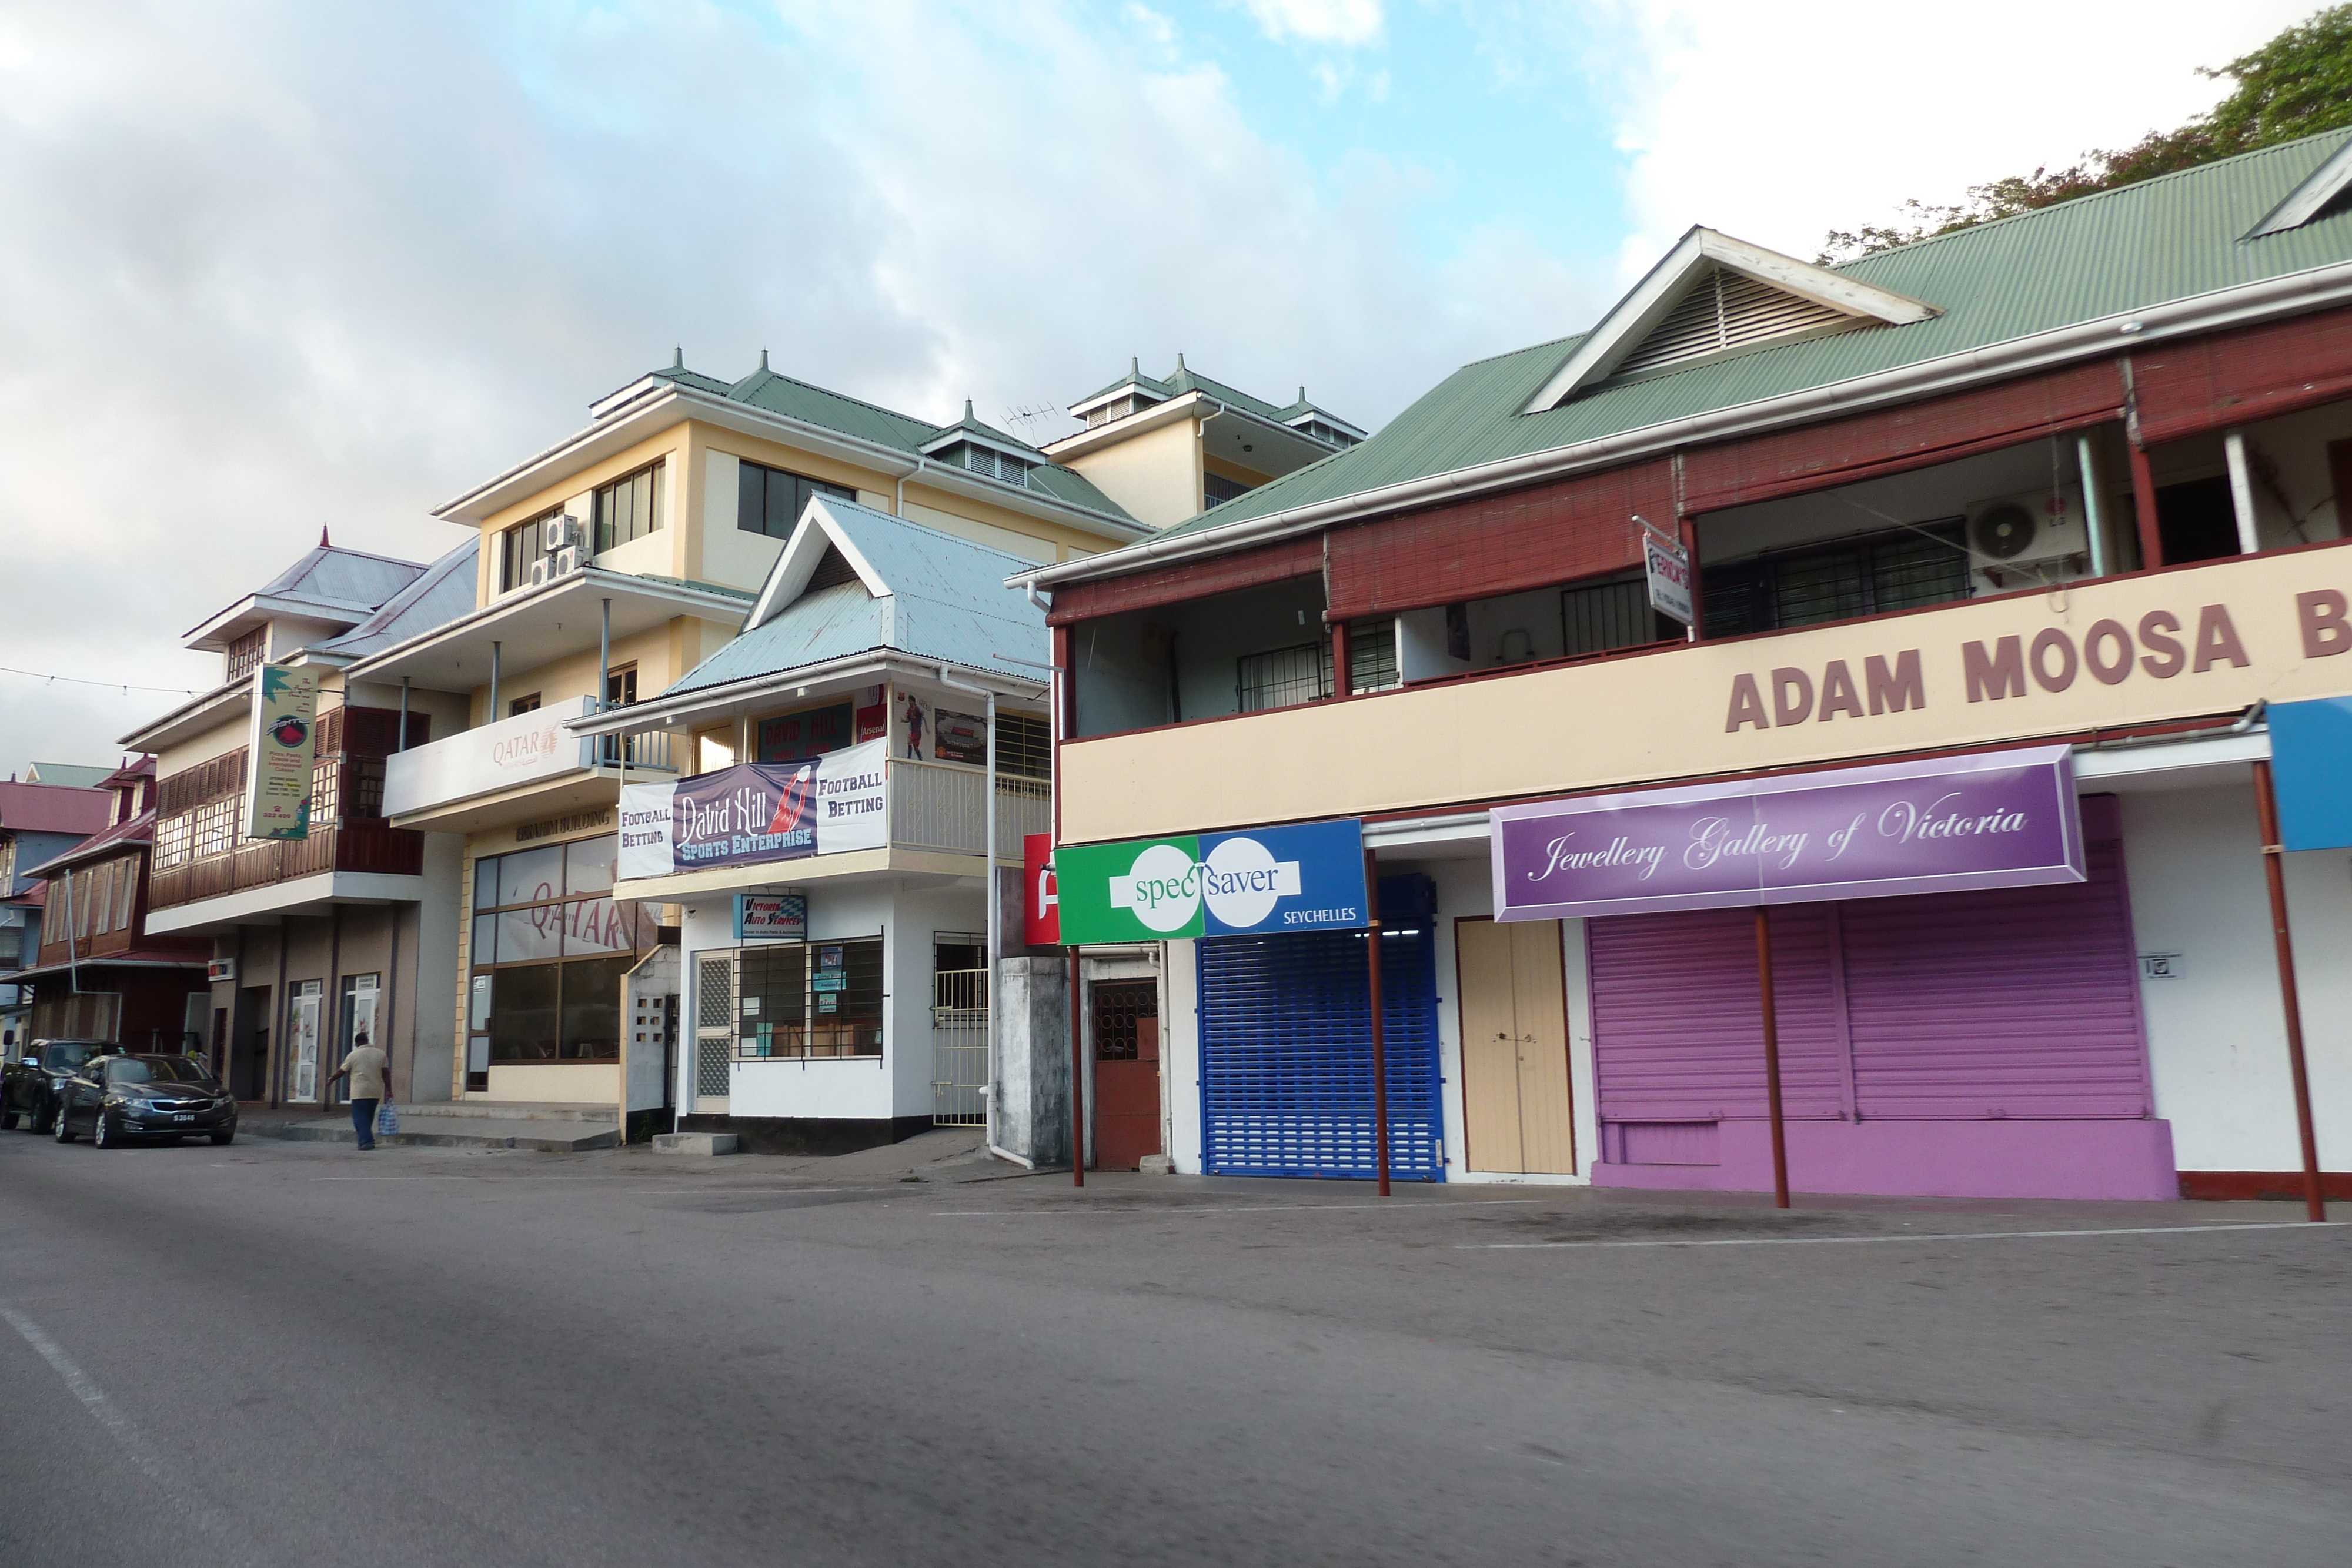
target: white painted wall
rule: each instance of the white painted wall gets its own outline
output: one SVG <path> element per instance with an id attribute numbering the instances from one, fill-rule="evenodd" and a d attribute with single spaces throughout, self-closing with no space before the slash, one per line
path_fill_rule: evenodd
<path id="1" fill-rule="evenodd" d="M 2171 1122 L 2177 1165 L 2184 1171 L 2291 1171 L 2301 1167 L 2266 889 L 2250 785 L 2124 795 L 2126 864 L 2137 948 L 2182 954 L 2182 978 L 2141 981 L 2158 1115 Z M 2289 898 L 2323 1169 L 2352 1167 L 2352 968 L 2339 957 L 2352 940 L 2352 853 L 2311 852 L 2287 857 Z"/>

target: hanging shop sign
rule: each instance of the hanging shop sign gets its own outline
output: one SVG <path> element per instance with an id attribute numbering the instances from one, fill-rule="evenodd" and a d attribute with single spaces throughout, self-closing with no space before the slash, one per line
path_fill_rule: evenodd
<path id="1" fill-rule="evenodd" d="M 2270 734 L 2273 782 L 2283 846 L 2289 851 L 2352 848 L 2352 792 L 2345 789 L 2345 780 L 2352 778 L 2352 696 L 2271 704 L 2266 710 Z"/>
<path id="2" fill-rule="evenodd" d="M 1030 946 L 1057 946 L 1061 943 L 1058 895 L 1054 870 L 1052 835 L 1048 833 L 1025 834 L 1024 843 L 1024 942 Z"/>
<path id="3" fill-rule="evenodd" d="M 1663 533 L 1646 522 L 1642 523 L 1647 595 L 1651 609 L 1687 625 L 1696 622 L 1692 591 L 1692 575 L 1689 553 L 1679 541 Z"/>
<path id="4" fill-rule="evenodd" d="M 1369 924 L 1360 821 L 1351 819 L 1307 825 L 1101 845 L 1061 846 L 1053 856 L 1061 940 L 1071 945 L 1244 934 L 1361 927 Z"/>
<path id="5" fill-rule="evenodd" d="M 884 847 L 887 839 L 885 781 L 887 741 L 875 741 L 792 764 L 746 764 L 677 782 L 626 786 L 622 792 L 618 877 L 625 881 L 658 877 L 687 872 L 757 864 Z"/>
<path id="6" fill-rule="evenodd" d="M 799 894 L 740 894 L 734 899 L 734 936 L 737 940 L 766 940 L 805 941 L 807 935 L 807 896 Z"/>
<path id="7" fill-rule="evenodd" d="M 249 765 L 246 796 L 245 837 L 257 839 L 307 839 L 313 780 L 319 671 L 265 664 L 258 668 L 248 747 Z"/>
<path id="8" fill-rule="evenodd" d="M 2084 881 L 2083 841 L 2068 747 L 2045 747 L 1500 808 L 1489 814 L 1495 904 L 1497 919 L 1545 919 L 1885 896 Z"/>

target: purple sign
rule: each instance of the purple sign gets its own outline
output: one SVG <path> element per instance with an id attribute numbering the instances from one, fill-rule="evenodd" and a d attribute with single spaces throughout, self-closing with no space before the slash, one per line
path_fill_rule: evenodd
<path id="1" fill-rule="evenodd" d="M 1540 919 L 1859 898 L 2084 881 L 2083 841 L 2068 747 L 2061 746 L 1716 785 L 1685 787 L 1496 809 L 1490 825 L 1496 919 Z"/>

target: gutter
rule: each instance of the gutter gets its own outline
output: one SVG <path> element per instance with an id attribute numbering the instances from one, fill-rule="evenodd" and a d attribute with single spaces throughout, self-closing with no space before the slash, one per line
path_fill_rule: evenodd
<path id="1" fill-rule="evenodd" d="M 1122 574 L 1154 564 L 1210 555 L 1419 504 L 1491 491 L 1662 455 L 1677 447 L 1723 441 L 1949 391 L 2114 351 L 2352 298 L 2352 262 L 2343 262 L 2103 318 L 1872 374 L 1575 444 L 1424 476 L 1180 537 L 1150 541 L 1008 578 L 1014 586 L 1050 585 Z"/>

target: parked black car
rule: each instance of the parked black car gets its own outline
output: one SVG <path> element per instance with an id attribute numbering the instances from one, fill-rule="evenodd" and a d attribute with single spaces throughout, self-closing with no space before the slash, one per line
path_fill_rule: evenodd
<path id="1" fill-rule="evenodd" d="M 117 1053 L 94 1056 L 62 1083 L 54 1134 L 58 1143 L 71 1143 L 79 1131 L 88 1129 L 96 1146 L 103 1148 L 139 1139 L 206 1135 L 215 1146 L 231 1143 L 236 1131 L 237 1105 L 202 1058 Z"/>
<path id="2" fill-rule="evenodd" d="M 22 1061 L 7 1063 L 0 1079 L 0 1129 L 14 1129 L 23 1121 L 35 1134 L 51 1132 L 61 1085 L 95 1056 L 119 1051 L 112 1041 L 62 1040 L 37 1040 L 25 1046 Z"/>

